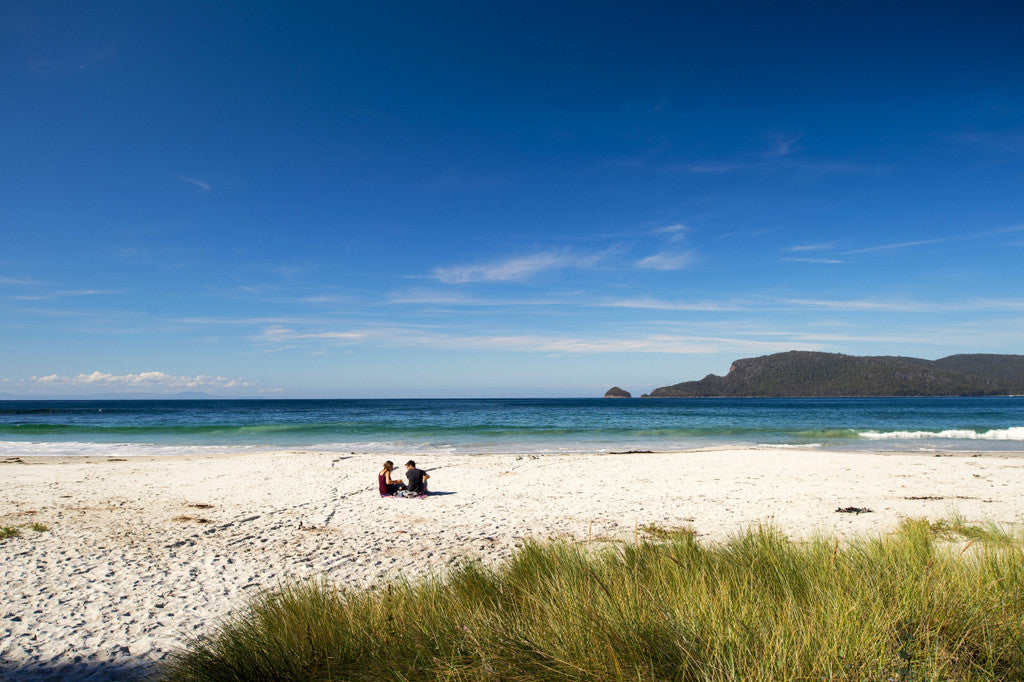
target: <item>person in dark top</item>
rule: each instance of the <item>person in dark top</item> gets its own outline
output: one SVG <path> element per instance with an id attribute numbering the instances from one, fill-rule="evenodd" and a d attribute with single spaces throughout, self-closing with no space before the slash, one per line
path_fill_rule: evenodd
<path id="1" fill-rule="evenodd" d="M 408 480 L 407 490 L 411 493 L 420 495 L 424 495 L 428 493 L 426 480 L 430 478 L 429 474 L 420 469 L 416 468 L 414 460 L 409 460 L 406 464 L 406 477 Z"/>
<path id="2" fill-rule="evenodd" d="M 391 474 L 394 468 L 394 464 L 389 460 L 384 463 L 382 471 L 378 474 L 379 491 L 381 496 L 389 496 L 394 495 L 401 490 L 404 490 L 406 486 L 400 480 L 396 481 L 391 479 Z"/>

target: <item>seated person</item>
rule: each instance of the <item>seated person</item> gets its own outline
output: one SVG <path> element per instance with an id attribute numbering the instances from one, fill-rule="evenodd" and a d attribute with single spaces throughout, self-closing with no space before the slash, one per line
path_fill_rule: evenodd
<path id="1" fill-rule="evenodd" d="M 394 468 L 394 464 L 389 460 L 384 463 L 382 471 L 378 474 L 379 491 L 381 496 L 389 496 L 394 495 L 401 490 L 406 488 L 405 484 L 400 481 L 394 481 L 391 477 L 391 473 Z"/>
<path id="2" fill-rule="evenodd" d="M 407 489 L 409 494 L 420 495 L 424 495 L 428 494 L 427 485 L 426 481 L 430 478 L 429 474 L 420 469 L 416 468 L 414 460 L 409 460 L 406 464 L 406 477 L 408 481 Z"/>

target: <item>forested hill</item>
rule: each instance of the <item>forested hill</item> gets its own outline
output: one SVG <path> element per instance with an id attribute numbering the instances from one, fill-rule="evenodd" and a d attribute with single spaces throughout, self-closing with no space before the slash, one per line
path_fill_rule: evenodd
<path id="1" fill-rule="evenodd" d="M 791 351 L 766 356 L 736 360 L 726 376 L 708 375 L 703 379 L 658 388 L 643 397 L 808 397 L 869 396 L 970 396 L 1024 394 L 1024 355 L 961 354 L 933 361 L 900 356 L 854 356 L 821 352 Z"/>

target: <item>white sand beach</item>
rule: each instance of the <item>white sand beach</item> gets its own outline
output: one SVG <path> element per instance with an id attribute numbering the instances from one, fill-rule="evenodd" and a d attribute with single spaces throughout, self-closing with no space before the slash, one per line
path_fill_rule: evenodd
<path id="1" fill-rule="evenodd" d="M 1024 452 L 1005 456 L 843 453 L 800 449 L 769 448 L 618 455 L 461 455 L 420 461 L 436 494 L 422 500 L 379 498 L 375 479 L 385 456 L 324 454 L 313 451 L 170 457 L 13 458 L 0 464 L 0 526 L 19 526 L 21 535 L 0 540 L 0 678 L 16 680 L 71 679 L 128 679 L 142 676 L 170 652 L 203 633 L 257 592 L 291 579 L 322 575 L 342 585 L 363 589 L 402 576 L 416 578 L 468 557 L 493 562 L 508 556 L 524 538 L 568 538 L 590 542 L 633 541 L 643 525 L 692 526 L 703 541 L 716 542 L 759 522 L 769 522 L 795 538 L 821 531 L 842 536 L 889 531 L 905 517 L 947 518 L 958 513 L 971 523 L 1024 524 Z M 870 508 L 870 514 L 837 513 L 844 507 Z M 49 530 L 32 531 L 31 523 L 44 524 Z"/>

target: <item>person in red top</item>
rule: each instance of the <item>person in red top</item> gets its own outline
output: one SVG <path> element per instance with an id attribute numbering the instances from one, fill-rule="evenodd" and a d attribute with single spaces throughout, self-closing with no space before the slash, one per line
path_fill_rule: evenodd
<path id="1" fill-rule="evenodd" d="M 396 494 L 397 492 L 406 488 L 405 484 L 400 481 L 394 481 L 391 477 L 391 473 L 394 468 L 394 464 L 389 460 L 384 463 L 382 471 L 378 475 L 379 492 L 381 496 L 391 496 Z"/>

